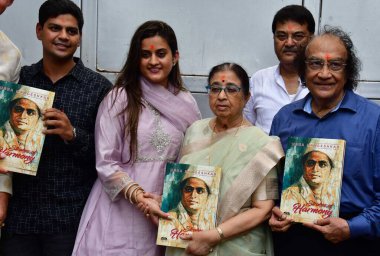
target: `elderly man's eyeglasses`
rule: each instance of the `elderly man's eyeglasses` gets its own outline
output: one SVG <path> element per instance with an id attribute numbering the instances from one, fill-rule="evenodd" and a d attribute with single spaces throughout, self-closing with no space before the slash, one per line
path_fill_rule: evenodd
<path id="1" fill-rule="evenodd" d="M 327 161 L 323 160 L 317 161 L 313 160 L 309 159 L 311 160 L 307 160 L 305 164 L 306 164 L 307 167 L 314 167 L 318 162 L 318 166 L 321 168 L 325 168 L 329 166 L 329 163 Z"/>
<path id="2" fill-rule="evenodd" d="M 191 186 L 185 186 L 184 189 L 185 193 L 193 193 L 194 189 L 196 190 L 197 194 L 201 194 L 205 193 L 206 189 L 201 187 L 197 187 L 195 188 Z"/>
<path id="3" fill-rule="evenodd" d="M 274 37 L 280 41 L 283 41 L 288 40 L 289 36 L 293 41 L 298 42 L 302 41 L 304 38 L 309 37 L 303 33 L 299 33 L 289 34 L 281 32 L 276 32 L 274 36 L 276 36 Z"/>
<path id="4" fill-rule="evenodd" d="M 312 70 L 318 71 L 322 70 L 325 65 L 327 65 L 328 69 L 335 72 L 343 70 L 346 65 L 347 65 L 344 61 L 340 60 L 332 60 L 325 62 L 324 60 L 320 59 L 309 59 L 304 62 L 306 63 L 308 68 Z"/>
<path id="5" fill-rule="evenodd" d="M 25 110 L 28 116 L 35 116 L 37 113 L 37 111 L 33 109 L 26 109 L 20 106 L 16 106 L 12 109 L 14 109 L 14 112 L 19 114 L 24 112 Z"/>
<path id="6" fill-rule="evenodd" d="M 238 94 L 240 92 L 241 88 L 241 87 L 238 86 L 233 84 L 230 84 L 224 87 L 219 85 L 210 85 L 206 86 L 206 90 L 207 89 L 209 94 L 214 96 L 219 95 L 222 90 L 223 92 L 224 90 L 225 94 L 233 96 Z"/>

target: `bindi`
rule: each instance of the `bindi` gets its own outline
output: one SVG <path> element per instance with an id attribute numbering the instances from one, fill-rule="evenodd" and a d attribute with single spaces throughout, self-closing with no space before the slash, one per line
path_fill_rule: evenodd
<path id="1" fill-rule="evenodd" d="M 156 49 L 155 48 L 154 45 L 150 45 L 149 49 L 150 48 L 152 50 Z"/>
<path id="2" fill-rule="evenodd" d="M 326 53 L 325 56 L 325 58 L 328 62 L 331 58 L 330 54 Z"/>

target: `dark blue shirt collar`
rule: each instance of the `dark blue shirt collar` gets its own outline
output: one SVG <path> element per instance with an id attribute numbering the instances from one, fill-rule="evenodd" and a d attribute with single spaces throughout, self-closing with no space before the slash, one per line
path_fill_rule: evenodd
<path id="1" fill-rule="evenodd" d="M 81 75 L 83 71 L 85 68 L 82 61 L 79 58 L 75 57 L 74 56 L 74 61 L 76 64 L 65 77 L 70 75 L 80 82 L 82 80 L 83 76 Z M 33 77 L 37 75 L 37 74 L 41 74 L 45 75 L 43 71 L 43 59 L 40 60 L 40 61 L 35 64 L 31 66 L 31 74 Z"/>
<path id="2" fill-rule="evenodd" d="M 358 104 L 358 98 L 354 96 L 354 92 L 351 90 L 345 90 L 345 94 L 342 100 L 338 105 L 333 111 L 337 111 L 341 109 L 345 109 L 349 110 L 353 112 L 357 112 Z M 294 103 L 295 104 L 293 112 L 300 111 L 302 111 L 310 114 L 312 114 L 305 110 L 307 104 L 310 104 L 311 100 L 312 97 L 310 93 L 309 93 L 302 99 Z"/>

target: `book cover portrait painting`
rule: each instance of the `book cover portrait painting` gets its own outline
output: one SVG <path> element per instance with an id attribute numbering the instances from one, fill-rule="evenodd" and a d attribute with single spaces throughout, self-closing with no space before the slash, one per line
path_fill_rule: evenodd
<path id="1" fill-rule="evenodd" d="M 324 219 L 330 217 L 339 217 L 340 196 L 342 180 L 345 145 L 345 141 L 336 139 L 310 138 L 291 137 L 288 141 L 285 163 L 284 175 L 280 209 L 284 213 L 292 217 L 295 222 L 312 222 L 317 219 Z"/>
<path id="2" fill-rule="evenodd" d="M 219 186 L 221 175 L 221 171 L 220 167 L 206 166 L 199 166 L 177 163 L 167 163 L 166 169 L 161 209 L 165 212 L 169 213 L 171 219 L 160 219 L 159 224 L 157 240 L 157 244 L 161 245 L 186 248 L 188 242 L 180 238 L 180 235 L 190 231 L 195 232 L 215 228 Z"/>
<path id="3" fill-rule="evenodd" d="M 52 107 L 54 96 L 54 92 L 48 91 L 4 81 L 0 81 L 0 153 L 4 154 L 5 158 L 0 160 L 0 167 L 9 171 L 32 175 L 36 175 L 45 136 L 42 132 L 43 127 L 42 112 L 48 108 Z"/>

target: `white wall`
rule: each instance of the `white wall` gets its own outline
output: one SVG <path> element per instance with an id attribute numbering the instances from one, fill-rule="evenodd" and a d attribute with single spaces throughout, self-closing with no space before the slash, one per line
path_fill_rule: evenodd
<path id="1" fill-rule="evenodd" d="M 380 1 L 374 0 L 324 0 L 191 0 L 74 0 L 82 8 L 85 19 L 82 42 L 79 54 L 86 65 L 113 80 L 125 60 L 131 37 L 136 28 L 146 20 L 155 19 L 163 20 L 172 26 L 176 33 L 179 44 L 181 69 L 187 85 L 195 94 L 205 116 L 210 115 L 204 88 L 208 71 L 212 66 L 225 61 L 234 61 L 244 66 L 250 75 L 262 68 L 277 64 L 277 60 L 274 54 L 271 27 L 273 16 L 278 9 L 289 4 L 304 4 L 313 14 L 318 26 L 325 24 L 338 25 L 350 33 L 363 63 L 363 69 L 358 93 L 372 99 L 380 100 L 380 72 L 376 72 L 380 67 L 380 55 L 378 49 L 380 42 L 380 27 L 377 22 L 380 11 Z M 42 53 L 40 42 L 35 38 L 35 27 L 38 17 L 38 9 L 43 0 L 17 0 L 0 18 L 0 27 L 19 47 L 24 55 L 24 64 L 30 64 L 39 60 Z"/>

